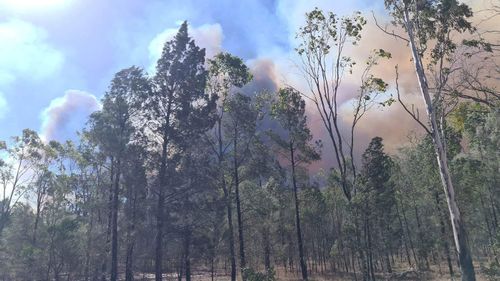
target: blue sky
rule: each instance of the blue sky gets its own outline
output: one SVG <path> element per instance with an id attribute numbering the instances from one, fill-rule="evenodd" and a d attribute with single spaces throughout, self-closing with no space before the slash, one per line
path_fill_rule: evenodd
<path id="1" fill-rule="evenodd" d="M 342 1 L 252 0 L 220 0 L 214 1 L 172 0 L 0 0 L 0 140 L 19 134 L 23 128 L 33 128 L 49 139 L 64 140 L 75 136 L 74 132 L 82 128 L 89 113 L 99 108 L 98 102 L 115 72 L 135 64 L 151 72 L 162 45 L 176 30 L 181 21 L 186 20 L 190 23 L 190 31 L 199 45 L 206 47 L 209 54 L 224 50 L 241 57 L 256 71 L 260 70 L 278 85 L 288 76 L 287 69 L 293 52 L 295 31 L 303 22 L 305 12 L 312 10 L 315 6 L 341 14 L 351 14 L 354 10 L 371 11 L 381 11 L 382 3 L 365 0 Z"/>

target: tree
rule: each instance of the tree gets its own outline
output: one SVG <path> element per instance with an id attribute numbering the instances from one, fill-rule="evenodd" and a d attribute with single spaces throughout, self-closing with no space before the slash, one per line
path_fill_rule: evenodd
<path id="1" fill-rule="evenodd" d="M 306 14 L 306 24 L 300 28 L 297 37 L 301 42 L 296 50 L 301 59 L 301 68 L 303 75 L 309 86 L 309 92 L 303 95 L 314 104 L 330 140 L 335 158 L 341 187 L 347 199 L 351 200 L 357 174 L 354 162 L 354 138 L 356 126 L 368 110 L 375 104 L 389 105 L 393 102 L 392 98 L 382 102 L 377 95 L 386 90 L 387 84 L 381 79 L 371 74 L 372 68 L 376 66 L 379 58 L 390 58 L 391 54 L 381 49 L 377 50 L 368 58 L 361 76 L 361 84 L 358 94 L 353 98 L 354 102 L 353 116 L 348 137 L 344 135 L 340 113 L 340 103 L 341 95 L 347 95 L 342 90 L 342 84 L 345 74 L 352 74 L 356 62 L 351 58 L 345 55 L 345 49 L 349 43 L 356 46 L 361 39 L 361 32 L 366 21 L 358 11 L 351 17 L 338 18 L 332 11 L 326 14 L 317 8 Z M 350 160 L 345 154 L 349 153 Z"/>
<path id="2" fill-rule="evenodd" d="M 468 213 L 467 223 L 475 229 L 482 229 L 483 231 L 474 231 L 474 235 L 489 245 L 487 255 L 491 257 L 489 265 L 485 267 L 490 275 L 500 275 L 498 270 L 499 256 L 498 216 L 500 203 L 498 182 L 499 178 L 498 172 L 500 156 L 497 152 L 499 136 L 500 118 L 498 109 L 492 108 L 479 103 L 463 103 L 452 112 L 450 122 L 452 128 L 459 131 L 463 137 L 461 142 L 466 148 L 461 156 L 454 159 L 452 163 L 452 171 L 458 189 L 465 191 L 458 195 L 458 199 L 461 205 L 466 207 L 465 212 Z M 472 248 L 478 245 L 472 244 Z M 474 212 L 471 208 L 475 208 Z"/>
<path id="3" fill-rule="evenodd" d="M 279 89 L 277 99 L 272 108 L 272 114 L 279 122 L 287 134 L 282 137 L 276 134 L 271 133 L 272 138 L 281 152 L 281 155 L 290 163 L 292 185 L 294 194 L 295 215 L 297 238 L 301 271 L 303 280 L 308 280 L 307 266 L 304 254 L 302 233 L 300 219 L 300 206 L 298 196 L 297 169 L 304 163 L 309 163 L 320 158 L 317 148 L 310 145 L 309 142 L 313 139 L 307 124 L 307 119 L 305 115 L 305 101 L 301 98 L 301 94 L 297 91 L 291 88 Z"/>
<path id="4" fill-rule="evenodd" d="M 125 281 L 134 281 L 135 250 L 139 231 L 144 228 L 143 222 L 147 217 L 146 210 L 143 206 L 147 205 L 146 197 L 147 193 L 146 191 L 148 180 L 144 163 L 144 158 L 146 154 L 141 147 L 134 145 L 127 148 L 127 155 L 124 161 L 124 171 L 132 171 L 123 174 L 123 179 L 124 198 L 125 200 L 124 204 L 125 230 L 126 234 L 125 242 L 126 246 L 125 269 Z"/>
<path id="5" fill-rule="evenodd" d="M 163 239 L 166 215 L 165 206 L 168 189 L 172 187 L 172 179 L 179 153 L 183 152 L 183 140 L 197 137 L 213 124 L 212 114 L 215 107 L 215 97 L 210 97 L 205 91 L 207 72 L 204 67 L 205 59 L 205 50 L 198 47 L 188 34 L 188 24 L 184 21 L 173 40 L 165 43 L 161 57 L 158 61 L 154 78 L 153 93 L 146 97 L 142 105 L 146 124 L 142 135 L 145 140 L 150 142 L 147 146 L 151 153 L 152 163 L 157 175 L 155 183 L 157 198 L 156 212 L 155 281 L 161 281 L 163 271 L 162 267 L 164 247 Z"/>
<path id="6" fill-rule="evenodd" d="M 443 89 L 447 82 L 448 76 L 452 69 L 446 66 L 446 58 L 450 56 L 456 48 L 456 44 L 452 41 L 451 36 L 454 31 L 462 33 L 473 28 L 467 20 L 473 14 L 467 5 L 459 3 L 455 0 L 415 1 L 385 0 L 386 7 L 391 13 L 396 23 L 403 27 L 408 36 L 405 40 L 409 43 L 420 91 L 425 104 L 428 120 L 430 124 L 430 129 L 413 115 L 431 137 L 433 141 L 442 183 L 446 196 L 454 238 L 463 280 L 475 280 L 475 273 L 472 261 L 472 257 L 468 243 L 465 228 L 457 202 L 452 179 L 450 174 L 446 146 L 445 124 L 446 108 L 443 97 Z M 425 54 L 430 56 L 431 66 L 436 66 L 436 84 L 433 88 L 429 83 L 423 60 Z M 426 53 L 430 46 L 430 52 Z M 430 41 L 435 39 L 435 43 Z"/>
<path id="7" fill-rule="evenodd" d="M 21 136 L 12 137 L 12 143 L 0 142 L 0 152 L 6 151 L 8 162 L 0 159 L 0 179 L 2 186 L 2 197 L 0 201 L 0 236 L 8 223 L 13 206 L 20 200 L 27 190 L 27 186 L 31 185 L 35 178 L 32 172 L 39 162 L 41 158 L 42 142 L 37 133 L 29 129 L 25 129 Z"/>
<path id="8" fill-rule="evenodd" d="M 364 23 L 359 14 L 341 19 L 317 9 L 310 13 L 299 35 L 302 43 L 298 48 L 311 89 L 304 94 L 288 86 L 275 93 L 265 91 L 247 94 L 244 87 L 253 78 L 243 60 L 228 53 L 222 53 L 209 60 L 189 36 L 187 23 L 182 24 L 177 35 L 166 43 L 155 74 L 149 77 L 138 67 L 125 68 L 116 74 L 102 100 L 102 108 L 91 115 L 84 130 L 76 141 L 46 141 L 28 128 L 19 136 L 0 143 L 0 280 L 119 280 L 148 279 L 152 272 L 158 280 L 174 278 L 178 280 L 240 278 L 246 281 L 286 279 L 332 279 L 337 278 L 370 281 L 383 277 L 389 279 L 435 280 L 454 275 L 454 262 L 463 262 L 463 247 L 457 259 L 453 254 L 453 220 L 448 220 L 449 189 L 443 188 L 443 163 L 447 164 L 456 192 L 455 201 L 463 216 L 458 222 L 470 229 L 467 241 L 481 270 L 480 277 L 495 280 L 500 276 L 500 192 L 499 179 L 500 113 L 497 107 L 495 51 L 499 48 L 467 23 L 468 9 L 452 0 L 389 1 L 397 22 L 414 34 L 414 44 L 406 37 L 385 31 L 417 48 L 416 60 L 423 72 L 437 127 L 430 125 L 402 101 L 396 76 L 396 94 L 403 107 L 422 125 L 427 134 L 412 133 L 397 151 L 389 155 L 381 138 L 374 136 L 361 158 L 361 165 L 355 164 L 357 146 L 356 129 L 370 108 L 389 105 L 393 99 L 381 94 L 388 85 L 373 74 L 380 58 L 391 58 L 391 53 L 375 49 L 360 70 L 346 55 L 350 44 L 359 42 Z M 314 142 L 306 115 L 307 98 L 323 118 L 316 123 L 326 128 L 335 168 L 325 172 L 322 165 L 309 165 L 320 158 L 321 141 Z M 342 81 L 351 71 L 361 84 L 349 93 Z M 455 44 L 457 30 L 474 30 L 473 40 Z M 436 135 L 441 138 L 444 151 L 436 150 Z M 344 115 L 347 103 L 353 106 L 353 111 Z M 254 75 L 269 74 L 256 67 Z M 475 56 L 484 57 L 489 59 L 480 63 Z M 462 277 L 474 280 L 468 271 Z"/>
<path id="9" fill-rule="evenodd" d="M 60 144 L 52 140 L 48 145 L 40 144 L 40 159 L 33 168 L 33 172 L 35 175 L 32 184 L 29 188 L 35 193 L 36 201 L 35 220 L 33 228 L 33 233 L 32 242 L 34 246 L 36 246 L 37 240 L 38 229 L 42 212 L 45 206 L 46 201 L 50 192 L 50 188 L 53 183 L 54 175 L 50 170 L 56 158 L 58 157 L 57 148 Z"/>
<path id="10" fill-rule="evenodd" d="M 128 152 L 129 145 L 135 132 L 135 128 L 132 123 L 137 120 L 138 102 L 150 93 L 151 90 L 149 82 L 140 69 L 136 67 L 133 67 L 123 70 L 117 73 L 111 83 L 110 89 L 103 98 L 103 109 L 92 114 L 90 118 L 91 134 L 103 154 L 109 158 L 111 175 L 111 224 L 111 266 L 110 277 L 112 281 L 116 281 L 118 277 L 118 220 L 120 187 L 122 179 L 122 170 L 125 163 L 125 157 Z"/>
<path id="11" fill-rule="evenodd" d="M 237 105 L 242 105 L 235 101 L 230 109 L 228 105 L 232 99 L 231 91 L 242 87 L 249 82 L 252 78 L 248 68 L 241 59 L 230 54 L 226 53 L 220 53 L 209 61 L 209 76 L 207 85 L 207 89 L 210 94 L 219 99 L 216 111 L 216 116 L 215 127 L 213 130 L 213 136 L 209 136 L 209 141 L 216 156 L 219 164 L 220 184 L 224 194 L 224 199 L 226 203 L 227 215 L 227 220 L 229 231 L 229 242 L 231 265 L 231 281 L 236 280 L 236 265 L 232 216 L 232 185 L 228 186 L 225 173 L 228 163 L 227 157 L 230 152 L 229 148 L 232 146 L 234 151 L 233 156 L 233 180 L 238 194 L 236 195 L 238 223 L 238 232 L 240 240 L 240 261 L 242 269 L 245 265 L 244 250 L 244 244 L 239 194 L 238 166 L 240 165 L 237 152 L 238 148 L 239 132 L 238 126 L 240 121 L 243 121 L 246 125 L 250 120 L 240 120 Z M 228 124 L 233 124 L 234 131 L 227 129 Z M 232 112 L 231 117 L 227 117 L 228 111 Z M 226 119 L 233 120 L 233 122 L 227 121 Z M 237 95 L 243 98 L 242 94 Z"/>
<path id="12" fill-rule="evenodd" d="M 360 208 L 363 210 L 364 222 L 368 248 L 368 262 L 367 267 L 369 271 L 369 280 L 375 280 L 372 257 L 373 255 L 373 248 L 377 246 L 378 242 L 382 242 L 378 249 L 383 253 L 386 266 L 386 270 L 390 273 L 392 272 L 390 257 L 390 253 L 391 247 L 390 243 L 392 231 L 391 230 L 394 219 L 395 198 L 394 189 L 390 183 L 392 162 L 389 156 L 386 155 L 383 150 L 382 138 L 378 137 L 374 137 L 370 142 L 362 157 L 363 167 L 362 173 L 363 181 L 363 187 L 361 191 L 363 204 Z M 381 232 L 379 240 L 373 237 L 378 237 L 377 232 Z M 377 231 L 377 226 L 381 231 Z"/>
<path id="13" fill-rule="evenodd" d="M 216 198 L 218 193 L 214 186 L 216 180 L 212 175 L 216 166 L 210 154 L 210 148 L 206 140 L 192 139 L 182 156 L 178 164 L 179 176 L 178 180 L 182 183 L 177 187 L 173 196 L 169 197 L 170 207 L 172 208 L 171 215 L 171 219 L 173 231 L 171 231 L 177 238 L 180 242 L 178 246 L 180 254 L 179 267 L 178 271 L 180 276 L 184 275 L 186 280 L 190 281 L 192 277 L 192 261 L 202 255 L 196 255 L 199 247 L 205 249 L 204 245 L 206 236 L 206 231 L 210 224 L 207 220 L 207 214 L 212 212 L 211 201 L 206 198 Z"/>
<path id="14" fill-rule="evenodd" d="M 474 16 L 478 19 L 474 21 L 473 35 L 464 39 L 461 44 L 457 44 L 457 49 L 449 59 L 451 64 L 455 65 L 455 71 L 449 76 L 450 83 L 444 87 L 444 93 L 454 99 L 460 98 L 461 99 L 475 102 L 491 108 L 498 107 L 500 100 L 500 95 L 497 83 L 495 79 L 500 73 L 500 68 L 498 68 L 498 59 L 500 48 L 498 37 L 500 30 L 496 29 L 488 29 L 486 26 L 498 20 L 500 13 L 500 6 L 492 1 L 488 3 L 483 3 L 482 8 L 474 12 Z"/>
<path id="15" fill-rule="evenodd" d="M 227 118 L 226 122 L 225 133 L 232 144 L 232 182 L 235 188 L 235 194 L 238 228 L 238 233 L 240 249 L 240 266 L 243 270 L 246 266 L 243 229 L 243 222 L 241 206 L 240 185 L 241 181 L 240 168 L 243 164 L 249 160 L 250 147 L 254 142 L 256 135 L 256 123 L 258 115 L 258 111 L 252 103 L 251 98 L 239 93 L 236 93 L 226 101 L 227 111 Z M 245 279 L 244 273 L 243 278 Z"/>

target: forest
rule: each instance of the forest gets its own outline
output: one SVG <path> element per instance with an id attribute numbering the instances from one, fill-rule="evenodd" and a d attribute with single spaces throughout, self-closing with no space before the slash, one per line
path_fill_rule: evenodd
<path id="1" fill-rule="evenodd" d="M 36 130 L 25 129 L 16 136 L 0 141 L 0 280 L 83 280 L 87 281 L 148 280 L 221 280 L 262 281 L 285 280 L 500 280 L 500 155 L 499 30 L 482 30 L 473 23 L 473 9 L 457 0 L 384 0 L 390 22 L 357 12 L 347 17 L 316 8 L 304 15 L 301 27 L 295 31 L 298 43 L 294 50 L 300 59 L 296 63 L 307 89 L 283 83 L 277 91 L 241 91 L 259 73 L 253 73 L 242 58 L 224 51 L 210 58 L 190 35 L 188 22 L 183 21 L 174 37 L 165 43 L 153 74 L 135 65 L 116 72 L 101 100 L 102 107 L 89 116 L 76 141 L 45 140 Z M 374 134 L 366 147 L 356 133 L 369 112 L 400 106 L 418 127 L 393 154 L 384 149 L 384 139 Z M 379 34 L 404 43 L 412 68 L 398 67 L 390 52 L 361 39 L 368 20 L 375 20 Z M 418 99 L 424 106 L 419 110 L 401 89 L 400 75 L 411 74 Z M 374 51 L 363 61 L 355 60 L 349 51 L 367 43 Z M 354 93 L 346 93 L 341 85 L 350 76 L 360 83 Z M 492 19 L 500 24 L 500 3 L 492 1 L 488 9 Z M 323 139 L 316 138 L 311 129 L 311 115 L 325 133 Z M 391 69 L 391 79 L 379 77 L 375 70 L 382 65 Z M 350 116 L 339 106 L 347 94 L 351 100 Z M 318 168 L 318 162 L 328 158 L 333 165 Z"/>

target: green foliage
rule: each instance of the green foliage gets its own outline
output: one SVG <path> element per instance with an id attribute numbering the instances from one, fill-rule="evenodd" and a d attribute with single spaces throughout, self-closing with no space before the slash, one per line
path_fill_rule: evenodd
<path id="1" fill-rule="evenodd" d="M 472 17 L 472 11 L 470 7 L 456 0 L 436 0 L 430 1 L 408 0 L 385 0 L 385 5 L 395 19 L 394 23 L 399 25 L 406 29 L 411 28 L 415 34 L 419 48 L 419 52 L 422 57 L 430 44 L 434 44 L 430 49 L 430 56 L 432 64 L 437 64 L 439 60 L 449 57 L 456 50 L 457 46 L 450 35 L 454 32 L 462 33 L 467 31 L 472 32 L 475 30 L 468 18 Z"/>
<path id="2" fill-rule="evenodd" d="M 463 45 L 470 47 L 478 48 L 490 53 L 493 52 L 492 45 L 491 43 L 487 42 L 483 39 L 477 40 L 478 39 L 473 39 L 469 40 L 465 39 L 462 41 Z"/>
<path id="3" fill-rule="evenodd" d="M 488 280 L 493 281 L 498 280 L 500 277 L 500 265 L 497 261 L 493 260 L 487 266 L 483 266 L 482 269 Z"/>
<path id="4" fill-rule="evenodd" d="M 331 51 L 332 47 L 338 46 L 342 42 L 349 39 L 353 45 L 357 44 L 361 38 L 361 32 L 366 24 L 366 20 L 362 17 L 360 12 L 355 12 L 352 17 L 344 17 L 339 19 L 338 16 L 331 12 L 325 13 L 316 7 L 314 10 L 306 14 L 306 23 L 304 27 L 300 28 L 297 37 L 302 39 L 303 41 L 296 50 L 300 56 L 306 53 L 320 52 L 323 54 L 327 54 Z M 349 60 L 343 60 L 347 63 Z"/>
<path id="5" fill-rule="evenodd" d="M 233 87 L 241 88 L 242 87 L 252 80 L 252 75 L 248 68 L 240 58 L 224 52 L 218 54 L 212 59 L 208 59 L 209 71 L 209 80 L 208 87 L 209 91 L 223 99 L 229 94 L 229 90 Z"/>
<path id="6" fill-rule="evenodd" d="M 484 274 L 486 275 L 487 279 L 491 281 L 498 280 L 500 277 L 500 265 L 499 261 L 500 257 L 500 233 L 497 233 L 496 237 L 494 237 L 494 241 L 492 245 L 493 251 L 493 252 L 497 254 L 489 261 L 488 261 L 486 265 L 481 265 L 481 269 Z"/>
<path id="7" fill-rule="evenodd" d="M 321 142 L 316 142 L 316 147 L 311 146 L 308 144 L 312 139 L 312 135 L 309 128 L 307 126 L 307 118 L 305 114 L 305 102 L 302 98 L 299 92 L 291 88 L 286 88 L 278 90 L 278 97 L 272 108 L 272 116 L 279 121 L 282 126 L 287 132 L 287 137 L 283 138 L 271 132 L 270 134 L 274 141 L 284 150 L 288 150 L 290 146 L 298 149 L 297 157 L 298 161 L 308 163 L 308 162 L 320 159 L 319 149 L 321 146 Z"/>
<path id="8" fill-rule="evenodd" d="M 162 54 L 157 63 L 156 73 L 153 79 L 154 86 L 152 94 L 145 97 L 141 104 L 143 110 L 142 115 L 149 126 L 143 127 L 145 136 L 149 133 L 156 134 L 167 142 L 174 142 L 181 146 L 185 139 L 193 137 L 205 131 L 214 121 L 213 115 L 215 108 L 216 96 L 210 97 L 205 91 L 208 73 L 205 67 L 205 50 L 198 47 L 188 34 L 187 22 L 184 22 L 173 40 L 166 42 L 163 49 Z"/>
<path id="9" fill-rule="evenodd" d="M 386 51 L 383 49 L 377 49 L 379 50 L 375 50 L 375 54 L 382 58 L 392 59 L 390 58 L 392 58 L 392 54 L 391 53 Z"/>
<path id="10" fill-rule="evenodd" d="M 290 87 L 249 96 L 237 91 L 251 81 L 252 75 L 242 59 L 227 53 L 221 53 L 205 62 L 205 52 L 189 37 L 187 22 L 182 24 L 175 38 L 166 43 L 152 79 L 137 67 L 124 68 L 115 75 L 102 101 L 102 109 L 92 114 L 79 142 L 45 142 L 31 129 L 8 141 L 0 141 L 0 240 L 0 280 L 108 280 L 113 249 L 117 250 L 120 277 L 124 270 L 130 281 L 134 275 L 153 271 L 154 252 L 164 254 L 160 264 L 183 274 L 211 263 L 217 276 L 241 239 L 245 238 L 247 264 L 254 266 L 241 269 L 246 281 L 277 281 L 275 268 L 285 268 L 289 275 L 301 265 L 297 253 L 307 262 L 311 273 L 357 271 L 367 281 L 369 271 L 386 272 L 406 266 L 423 270 L 450 257 L 450 265 L 455 265 L 450 224 L 445 214 L 447 208 L 432 140 L 429 136 L 414 137 L 394 155 L 388 156 L 381 137 L 373 137 L 361 159 L 361 168 L 358 173 L 354 140 L 345 141 L 343 111 L 337 111 L 337 91 L 344 73 L 353 73 L 356 62 L 342 51 L 347 44 L 359 44 L 366 21 L 359 13 L 342 18 L 317 8 L 306 15 L 306 22 L 297 35 L 301 42 L 296 50 L 313 74 L 305 78 L 324 95 L 307 96 L 318 106 L 322 120 L 330 132 L 340 168 L 312 175 L 308 165 L 320 158 L 321 141 L 314 143 L 303 94 Z M 498 233 L 500 116 L 496 107 L 461 102 L 442 122 L 452 177 L 474 254 L 487 260 L 482 266 L 482 273 L 492 280 L 498 279 L 500 246 Z M 474 30 L 468 21 L 471 9 L 455 0 L 385 0 L 399 25 L 414 30 L 421 55 L 429 56 L 430 66 L 450 58 L 458 46 L 451 40 L 453 33 Z M 367 60 L 354 101 L 353 138 L 355 125 L 372 105 L 389 106 L 396 101 L 391 96 L 381 96 L 390 86 L 371 72 L 380 61 L 392 58 L 392 54 L 382 49 L 374 49 Z M 491 51 L 493 46 L 481 40 L 466 40 L 464 46 Z M 242 235 L 236 239 L 230 229 L 237 220 Z M 447 65 L 439 69 L 441 75 L 449 76 L 455 71 Z M 151 241 L 165 237 L 162 247 L 154 248 Z M 454 90 L 452 98 L 460 97 L 460 91 Z M 257 272 L 262 264 L 269 270 Z M 439 100 L 437 109 L 446 104 Z"/>
<path id="11" fill-rule="evenodd" d="M 277 280 L 275 276 L 276 274 L 274 268 L 272 268 L 268 269 L 265 273 L 257 272 L 250 268 L 244 268 L 243 271 L 243 275 L 245 275 L 244 279 L 248 281 L 275 281 Z"/>

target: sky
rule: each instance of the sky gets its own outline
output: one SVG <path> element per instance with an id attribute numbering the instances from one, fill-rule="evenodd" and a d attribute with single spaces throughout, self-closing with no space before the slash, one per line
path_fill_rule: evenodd
<path id="1" fill-rule="evenodd" d="M 353 50 L 351 54 L 355 59 L 364 60 L 372 48 L 385 48 L 392 52 L 394 59 L 377 70 L 391 85 L 395 63 L 400 64 L 402 86 L 410 102 L 419 103 L 418 96 L 414 94 L 414 78 L 406 46 L 375 29 L 371 20 L 372 10 L 382 22 L 387 21 L 382 1 L 360 0 L 342 1 L 300 0 L 120 0 L 0 0 L 0 140 L 5 140 L 11 136 L 20 134 L 23 128 L 30 128 L 39 132 L 45 140 L 57 140 L 76 139 L 76 131 L 82 129 L 89 114 L 100 108 L 99 101 L 104 94 L 113 75 L 121 69 L 134 65 L 142 67 L 152 75 L 164 42 L 174 35 L 182 21 L 188 20 L 190 34 L 200 46 L 206 48 L 208 58 L 221 51 L 226 51 L 242 58 L 254 73 L 255 81 L 246 88 L 253 90 L 274 90 L 283 85 L 292 85 L 305 90 L 305 84 L 298 76 L 295 33 L 305 20 L 305 13 L 317 7 L 341 15 L 348 15 L 357 10 L 362 11 L 369 22 L 359 49 Z M 359 138 L 362 144 L 367 143 L 371 137 L 378 135 L 386 139 L 388 149 L 395 149 L 406 140 L 410 131 L 418 130 L 413 121 L 403 114 L 401 108 L 392 105 L 389 109 L 375 109 L 360 124 Z M 326 137 L 311 106 L 309 109 L 311 127 L 317 139 Z M 344 90 L 347 96 L 357 88 L 355 78 L 346 81 Z M 349 116 L 348 99 L 345 99 L 346 116 Z"/>

